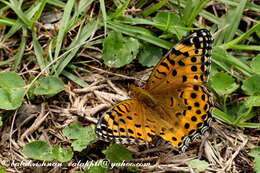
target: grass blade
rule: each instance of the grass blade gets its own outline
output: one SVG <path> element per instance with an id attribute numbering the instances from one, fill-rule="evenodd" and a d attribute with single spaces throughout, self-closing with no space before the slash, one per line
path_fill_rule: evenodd
<path id="1" fill-rule="evenodd" d="M 64 9 L 64 13 L 62 18 L 61 21 L 60 28 L 57 38 L 55 53 L 54 55 L 54 59 L 56 59 L 59 55 L 61 48 L 63 40 L 64 37 L 67 31 L 68 27 L 70 24 L 70 18 L 71 12 L 75 2 L 75 0 L 68 0 L 66 4 Z"/>
<path id="2" fill-rule="evenodd" d="M 86 44 L 85 41 L 92 36 L 95 32 L 99 23 L 99 20 L 92 20 L 94 21 L 90 22 L 83 27 L 81 31 L 78 32 L 78 36 L 76 38 L 71 44 L 71 46 L 69 46 L 70 50 L 72 50 L 66 57 L 59 61 L 58 66 L 56 70 L 55 75 L 59 75 L 69 63 L 76 54 L 80 47 L 84 44 Z"/>
<path id="3" fill-rule="evenodd" d="M 260 23 L 258 23 L 256 24 L 246 32 L 242 34 L 242 35 L 235 39 L 231 41 L 220 46 L 220 47 L 224 49 L 228 49 L 235 45 L 243 40 L 246 40 L 249 36 L 255 32 L 260 30 Z"/>
<path id="4" fill-rule="evenodd" d="M 114 22 L 108 22 L 108 28 L 112 29 L 116 31 L 121 32 L 127 35 L 140 39 L 158 46 L 166 49 L 170 49 L 172 46 L 174 44 L 167 41 L 160 39 L 152 34 L 152 33 L 147 30 L 144 29 L 144 28 L 133 26 L 126 25 Z"/>
<path id="5" fill-rule="evenodd" d="M 75 75 L 71 73 L 64 70 L 63 70 L 61 74 L 69 79 L 80 86 L 84 88 L 88 87 L 90 85 L 87 83 L 86 82 Z"/>
<path id="6" fill-rule="evenodd" d="M 161 1 L 160 1 L 156 4 L 144 11 L 143 14 L 144 16 L 148 16 L 153 13 L 157 10 L 159 9 L 167 3 L 168 3 L 169 0 L 163 0 Z"/>
<path id="7" fill-rule="evenodd" d="M 21 9 L 21 7 L 20 7 L 18 2 L 16 0 L 12 0 L 10 1 L 11 3 L 5 1 L 1 1 L 7 5 L 15 12 L 18 17 L 25 25 L 28 29 L 31 29 L 33 25 L 33 23 Z"/>
<path id="8" fill-rule="evenodd" d="M 32 34 L 33 39 L 33 43 L 36 59 L 38 64 L 39 64 L 41 71 L 43 71 L 46 66 L 43 56 L 44 52 L 40 44 L 37 39 L 37 36 L 35 31 L 33 31 Z"/>
<path id="9" fill-rule="evenodd" d="M 14 34 L 20 29 L 22 28 L 22 24 L 24 24 L 19 20 L 21 19 L 17 19 L 16 22 L 16 24 L 12 26 L 12 27 L 4 37 L 4 40 L 7 40 L 9 38 Z M 41 5 L 41 2 L 42 1 L 38 2 L 33 6 L 32 6 L 27 10 L 26 10 L 25 14 L 27 15 L 30 20 L 38 10 L 39 9 Z"/>
<path id="10" fill-rule="evenodd" d="M 13 70 L 11 71 L 17 71 L 21 63 L 22 58 L 24 54 L 25 46 L 26 48 L 27 37 L 27 33 L 28 33 L 26 28 L 23 28 L 23 36 L 21 37 L 21 41 L 19 46 L 18 51 L 14 57 L 15 62 L 14 63 L 11 69 Z"/>

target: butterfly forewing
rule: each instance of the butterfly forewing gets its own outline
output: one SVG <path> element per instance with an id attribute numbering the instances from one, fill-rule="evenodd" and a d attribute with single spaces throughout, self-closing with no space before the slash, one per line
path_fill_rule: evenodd
<path id="1" fill-rule="evenodd" d="M 204 29 L 197 31 L 185 38 L 176 45 L 165 58 L 164 58 L 157 64 L 149 78 L 147 84 L 145 88 L 150 91 L 154 93 L 158 92 L 159 94 L 162 89 L 174 88 L 172 87 L 179 88 L 183 86 L 183 85 L 194 84 L 200 85 L 207 81 L 208 76 L 210 68 L 210 55 L 212 39 L 209 31 Z"/>

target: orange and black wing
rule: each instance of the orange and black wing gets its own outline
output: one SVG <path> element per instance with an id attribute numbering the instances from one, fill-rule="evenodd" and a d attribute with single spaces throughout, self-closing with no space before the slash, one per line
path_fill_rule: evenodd
<path id="1" fill-rule="evenodd" d="M 103 114 L 101 118 L 99 119 L 96 130 L 96 134 L 102 139 L 106 141 L 112 141 L 116 143 L 129 144 L 137 144 L 151 141 L 153 136 L 155 132 L 151 128 L 146 116 L 151 114 L 148 109 L 146 109 L 142 103 L 135 99 L 128 99 L 117 104 L 110 110 Z"/>
<path id="2" fill-rule="evenodd" d="M 196 31 L 178 43 L 176 45 L 170 52 L 166 57 L 165 57 L 157 64 L 149 78 L 145 88 L 153 93 L 160 93 L 162 89 L 177 88 L 185 87 L 190 84 L 202 85 L 205 81 L 206 82 L 209 74 L 211 61 L 210 55 L 211 49 L 212 39 L 211 35 L 209 31 L 205 29 L 200 30 Z"/>

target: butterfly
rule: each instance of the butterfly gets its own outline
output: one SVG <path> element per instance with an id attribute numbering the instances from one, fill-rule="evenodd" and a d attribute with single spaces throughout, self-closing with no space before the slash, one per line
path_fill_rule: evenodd
<path id="1" fill-rule="evenodd" d="M 211 61 L 212 37 L 209 31 L 205 29 L 201 29 L 194 32 L 176 44 L 170 51 L 154 68 L 147 82 L 143 88 L 135 86 L 131 86 L 133 93 L 133 98 L 125 100 L 116 104 L 112 109 L 102 115 L 97 124 L 96 129 L 96 133 L 99 138 L 106 141 L 112 141 L 116 143 L 127 144 L 141 144 L 152 141 L 153 136 L 157 135 L 170 143 L 173 147 L 178 148 L 180 152 L 184 152 L 188 145 L 192 141 L 198 136 L 204 133 L 209 127 L 209 122 L 211 118 L 210 112 L 212 107 L 211 95 L 205 86 L 209 76 Z"/>

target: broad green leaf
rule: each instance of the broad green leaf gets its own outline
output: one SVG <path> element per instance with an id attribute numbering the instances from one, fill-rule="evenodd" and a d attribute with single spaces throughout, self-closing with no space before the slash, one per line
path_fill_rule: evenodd
<path id="1" fill-rule="evenodd" d="M 259 86 L 260 80 L 260 75 L 255 75 L 249 78 L 244 81 L 243 80 L 243 84 L 241 88 L 245 91 L 246 94 L 251 95 L 260 95 L 260 84 Z"/>
<path id="2" fill-rule="evenodd" d="M 133 158 L 131 153 L 125 148 L 121 145 L 117 144 L 111 144 L 107 149 L 102 152 L 106 155 L 106 158 L 111 162 L 117 163 L 119 162 L 132 160 Z"/>
<path id="3" fill-rule="evenodd" d="M 260 74 L 260 67 L 259 69 L 260 65 L 260 54 L 259 54 L 252 60 L 251 65 L 252 68 L 255 73 Z"/>
<path id="4" fill-rule="evenodd" d="M 140 51 L 138 55 L 138 59 L 139 63 L 140 63 L 145 66 L 150 67 L 156 65 L 160 60 L 160 58 L 161 60 L 163 56 L 162 53 L 162 49 L 158 47 L 154 46 L 150 44 L 144 43 L 146 44 L 143 44 Z"/>
<path id="5" fill-rule="evenodd" d="M 108 172 L 109 168 L 108 169 L 108 165 L 101 164 L 103 165 L 101 166 L 92 166 L 87 168 L 87 172 L 90 173 L 104 173 Z M 101 162 L 102 162 L 102 160 L 98 160 Z"/>
<path id="6" fill-rule="evenodd" d="M 139 44 L 138 40 L 130 37 L 123 37 L 121 33 L 117 32 L 113 32 L 108 35 L 104 41 L 103 48 L 103 59 L 106 65 L 110 67 L 114 67 L 118 68 L 130 63 L 133 59 L 135 59 L 137 54 L 139 50 Z"/>
<path id="7" fill-rule="evenodd" d="M 87 146 L 88 145 L 93 142 L 97 139 L 97 137 L 95 133 L 95 128 L 93 125 L 85 127 L 81 127 L 83 126 L 78 122 L 74 123 L 73 123 L 69 126 L 63 129 L 63 132 L 66 137 L 72 140 L 73 140 L 72 145 L 74 151 L 79 151 L 79 152 L 86 148 Z"/>
<path id="8" fill-rule="evenodd" d="M 1 166 L 0 171 L 0 173 L 6 173 L 6 168 L 2 168 Z"/>
<path id="9" fill-rule="evenodd" d="M 225 95 L 223 94 L 229 94 L 235 91 L 239 86 L 240 85 L 236 84 L 234 79 L 226 73 L 222 72 L 218 72 L 220 73 L 216 73 L 211 79 L 211 85 L 214 90 L 219 94 Z"/>
<path id="10" fill-rule="evenodd" d="M 193 159 L 195 160 L 191 160 L 191 161 L 187 163 L 189 167 L 194 168 L 198 171 L 196 172 L 201 172 L 206 170 L 209 166 L 209 163 L 205 161 L 197 159 Z"/>
<path id="11" fill-rule="evenodd" d="M 236 125 L 240 126 L 238 124 L 242 122 L 244 122 L 250 119 L 256 115 L 250 110 L 252 110 L 251 107 L 247 107 L 244 102 L 239 102 L 230 106 L 233 106 L 231 107 L 233 108 L 229 109 L 228 110 L 229 115 L 231 115 L 235 116 L 236 120 L 232 123 L 235 125 Z"/>
<path id="12" fill-rule="evenodd" d="M 260 96 L 251 96 L 245 99 L 245 105 L 248 107 L 260 106 Z"/>
<path id="13" fill-rule="evenodd" d="M 259 173 L 260 171 L 260 147 L 256 147 L 256 148 L 251 149 L 249 153 L 250 156 L 254 157 L 254 168 L 257 173 Z"/>
<path id="14" fill-rule="evenodd" d="M 25 94 L 25 88 L 24 90 L 25 84 L 25 83 L 21 77 L 15 73 L 13 72 L 0 72 L 0 109 L 12 110 L 17 108 L 22 104 L 23 98 Z"/>
<path id="15" fill-rule="evenodd" d="M 73 156 L 73 152 L 71 148 L 65 149 L 61 148 L 61 146 L 55 146 L 52 151 L 53 155 L 53 157 L 60 162 L 67 162 L 71 160 Z"/>
<path id="16" fill-rule="evenodd" d="M 252 157 L 256 157 L 254 158 L 259 157 L 260 157 L 260 147 L 259 146 L 255 148 L 252 148 L 248 154 Z"/>
<path id="17" fill-rule="evenodd" d="M 179 28 L 184 28 L 185 26 L 183 22 L 178 15 L 174 14 L 175 13 L 163 12 L 158 12 L 156 16 L 153 19 L 153 21 L 157 24 L 154 26 L 163 31 L 165 31 L 169 32 L 173 34 L 177 34 L 178 38 L 182 38 L 181 37 L 186 35 L 187 33 L 188 32 Z"/>
<path id="18" fill-rule="evenodd" d="M 43 95 L 52 96 L 64 90 L 65 86 L 63 82 L 57 77 L 49 76 L 51 77 L 46 77 L 39 80 L 38 85 L 35 87 L 34 92 L 35 95 Z"/>
<path id="19" fill-rule="evenodd" d="M 47 143 L 44 141 L 34 141 L 25 145 L 25 147 L 23 149 L 23 154 L 24 154 L 28 157 L 36 160 L 49 161 L 53 160 L 54 158 L 52 152 L 52 146 L 51 146 Z"/>
<path id="20" fill-rule="evenodd" d="M 260 157 L 256 157 L 255 160 L 254 165 L 254 169 L 255 169 L 257 173 L 260 173 Z"/>

